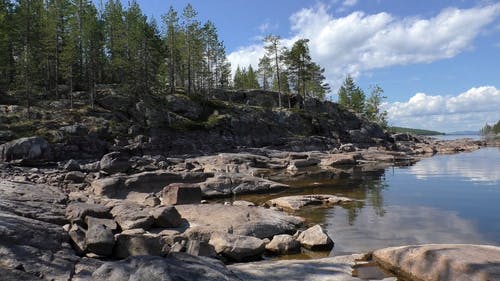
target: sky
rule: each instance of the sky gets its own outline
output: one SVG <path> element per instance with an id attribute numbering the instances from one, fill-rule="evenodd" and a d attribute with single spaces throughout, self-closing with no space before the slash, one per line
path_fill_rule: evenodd
<path id="1" fill-rule="evenodd" d="M 369 95 L 371 86 L 378 85 L 383 88 L 386 101 L 383 108 L 388 111 L 389 125 L 436 130 L 445 132 L 480 129 L 486 123 L 492 124 L 500 119 L 500 1 L 478 0 L 425 0 L 413 1 L 391 0 L 251 0 L 177 0 L 173 1 L 157 0 L 137 0 L 147 16 L 158 18 L 172 6 L 180 12 L 189 2 L 197 10 L 199 19 L 203 21 L 210 20 L 217 26 L 220 39 L 224 41 L 232 67 L 253 65 L 256 69 L 259 58 L 264 54 L 262 38 L 269 34 L 280 35 L 285 46 L 291 46 L 297 39 L 308 38 L 312 59 L 323 67 L 332 91 L 327 98 L 336 101 L 337 90 L 347 75 L 351 75 L 359 86 Z"/>

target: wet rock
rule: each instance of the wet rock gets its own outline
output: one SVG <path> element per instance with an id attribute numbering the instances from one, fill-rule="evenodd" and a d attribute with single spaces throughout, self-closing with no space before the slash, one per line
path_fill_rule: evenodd
<path id="1" fill-rule="evenodd" d="M 482 245 L 433 244 L 429 245 L 407 246 L 389 248 L 378 250 L 373 253 L 373 258 L 384 267 L 399 274 L 403 278 L 411 280 L 446 281 L 457 280 L 497 280 L 500 275 L 500 247 Z"/>
<path id="2" fill-rule="evenodd" d="M 352 276 L 352 267 L 356 264 L 356 260 L 363 258 L 363 255 L 353 255 L 349 256 L 340 256 L 320 259 L 304 260 L 292 260 L 270 261 L 234 264 L 227 267 L 243 280 L 252 281 L 260 281 L 262 280 L 277 281 L 285 280 L 290 281 L 300 281 L 304 280 L 313 281 L 337 280 L 342 281 L 359 281 L 364 280 Z"/>
<path id="3" fill-rule="evenodd" d="M 139 205 L 131 203 L 122 203 L 112 208 L 111 213 L 118 224 L 121 228 L 123 230 L 141 228 L 146 230 L 150 228 L 154 224 L 154 220 L 153 216 L 149 212 L 149 211 Z"/>
<path id="4" fill-rule="evenodd" d="M 162 203 L 165 205 L 170 205 L 191 204 L 199 204 L 201 201 L 201 188 L 197 185 L 190 184 L 174 183 L 176 184 L 171 184 L 165 187 L 162 192 Z"/>
<path id="5" fill-rule="evenodd" d="M 331 250 L 335 244 L 332 240 L 325 232 L 320 225 L 316 225 L 300 233 L 297 239 L 303 247 L 313 250 Z"/>
<path id="6" fill-rule="evenodd" d="M 317 205 L 329 206 L 345 202 L 350 202 L 354 200 L 344 197 L 340 197 L 332 195 L 322 194 L 315 194 L 313 195 L 304 195 L 290 196 L 280 197 L 275 199 L 269 200 L 266 204 L 270 206 L 277 207 L 282 209 L 294 211 L 299 210 L 304 207 L 314 205 L 319 206 Z"/>
<path id="7" fill-rule="evenodd" d="M 113 174 L 117 173 L 126 172 L 131 168 L 131 164 L 129 161 L 130 155 L 126 153 L 120 152 L 112 152 L 103 156 L 100 161 L 100 169 L 106 172 L 106 173 Z"/>
<path id="8" fill-rule="evenodd" d="M 86 250 L 95 254 L 103 256 L 109 256 L 113 253 L 114 239 L 113 231 L 102 224 L 95 224 L 88 228 L 86 233 L 85 240 Z"/>
<path id="9" fill-rule="evenodd" d="M 111 262 L 106 263 L 93 273 L 92 280 L 99 281 L 148 280 L 166 281 L 175 280 L 214 281 L 235 281 L 239 279 L 219 261 L 213 259 L 194 256 L 182 253 L 173 253 L 164 258 L 148 256 L 135 257 L 131 257 L 123 261 Z"/>
<path id="10" fill-rule="evenodd" d="M 116 235 L 116 243 L 114 255 L 118 258 L 125 258 L 131 256 L 139 256 L 143 255 L 160 256 L 166 255 L 170 249 L 167 244 L 163 236 L 156 234 L 146 232 L 142 229 L 131 229 L 123 231 L 122 233 Z"/>
<path id="11" fill-rule="evenodd" d="M 168 228 L 174 228 L 180 226 L 182 222 L 182 218 L 175 207 L 173 206 L 162 206 L 149 210 L 150 214 L 154 217 L 154 223 L 156 226 Z"/>
<path id="12" fill-rule="evenodd" d="M 286 234 L 281 234 L 283 235 L 278 235 L 274 236 L 272 240 L 267 244 L 266 243 L 265 249 L 271 252 L 282 255 L 283 254 L 288 254 L 299 253 L 301 248 L 300 243 L 296 240 L 295 240 L 293 236 Z"/>
<path id="13" fill-rule="evenodd" d="M 71 203 L 67 206 L 66 211 L 66 218 L 71 221 L 76 222 L 81 222 L 85 221 L 86 216 L 91 216 L 97 218 L 111 218 L 110 208 L 102 205 L 96 204 L 82 203 L 76 202 L 78 203 Z"/>
<path id="14" fill-rule="evenodd" d="M 212 245 L 217 253 L 233 260 L 240 261 L 245 261 L 259 259 L 264 252 L 265 248 L 264 241 L 258 238 L 249 236 L 237 235 L 226 233 L 213 233 L 208 244 Z"/>
<path id="15" fill-rule="evenodd" d="M 232 232 L 233 234 L 240 235 L 254 236 L 260 238 L 272 237 L 275 235 L 287 233 L 291 234 L 295 232 L 297 227 L 303 225 L 303 218 L 288 215 L 282 212 L 272 210 L 261 207 L 236 206 L 217 204 L 205 204 L 203 205 L 178 205 L 176 208 L 183 218 L 187 220 L 190 224 L 198 227 L 196 233 L 205 232 L 209 235 L 214 232 Z"/>
<path id="16" fill-rule="evenodd" d="M 297 170 L 303 168 L 314 166 L 318 165 L 321 161 L 319 159 L 313 158 L 309 158 L 307 159 L 303 159 L 295 160 L 291 161 L 289 166 L 286 168 L 289 170 Z"/>
<path id="17" fill-rule="evenodd" d="M 52 148 L 48 142 L 44 139 L 40 137 L 27 137 L 14 140 L 0 145 L 0 162 L 4 161 L 8 162 L 16 160 L 34 160 L 47 161 L 53 159 L 53 153 Z"/>

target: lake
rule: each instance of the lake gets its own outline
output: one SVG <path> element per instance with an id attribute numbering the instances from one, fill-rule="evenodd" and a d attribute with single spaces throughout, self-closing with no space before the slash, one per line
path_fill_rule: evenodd
<path id="1" fill-rule="evenodd" d="M 257 197 L 251 195 L 240 198 L 257 202 L 281 196 L 297 194 L 332 194 L 359 199 L 360 201 L 330 208 L 307 208 L 296 213 L 312 223 L 318 223 L 325 227 L 335 242 L 335 246 L 331 253 L 312 253 L 287 258 L 301 258 L 360 253 L 386 247 L 413 244 L 440 243 L 464 243 L 500 245 L 500 148 L 488 147 L 473 152 L 448 155 L 435 155 L 408 166 L 383 168 L 368 172 L 359 171 L 346 178 L 317 177 L 286 182 L 296 187 L 284 193 Z"/>

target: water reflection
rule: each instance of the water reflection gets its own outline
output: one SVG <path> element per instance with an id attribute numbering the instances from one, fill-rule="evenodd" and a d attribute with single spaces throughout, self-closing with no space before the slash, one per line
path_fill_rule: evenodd
<path id="1" fill-rule="evenodd" d="M 350 209 L 337 208 L 326 214 L 325 225 L 335 242 L 335 247 L 332 254 L 337 255 L 364 252 L 386 247 L 414 244 L 435 243 L 483 243 L 487 242 L 474 223 L 459 216 L 457 212 L 441 210 L 429 207 L 386 206 L 386 211 L 382 217 L 373 208 L 366 208 L 359 211 L 353 224 L 349 216 Z"/>
<path id="2" fill-rule="evenodd" d="M 499 185 L 500 179 L 500 157 L 490 157 L 496 153 L 498 156 L 498 148 L 485 148 L 471 153 L 466 153 L 451 155 L 442 155 L 422 160 L 422 161 L 409 168 L 409 172 L 421 179 L 425 179 L 436 176 L 443 177 L 443 176 L 452 177 L 459 176 L 467 179 L 471 181 L 476 181 Z"/>
<path id="3" fill-rule="evenodd" d="M 318 223 L 325 226 L 336 242 L 333 252 L 335 255 L 368 251 L 391 246 L 427 243 L 467 243 L 500 245 L 500 206 L 497 202 L 500 198 L 500 150 L 496 148 L 486 148 L 470 153 L 437 156 L 425 159 L 412 166 L 383 168 L 367 171 L 357 167 L 349 168 L 350 177 L 343 176 L 338 170 L 311 170 L 291 178 L 279 174 L 273 179 L 291 184 L 294 188 L 278 194 L 251 196 L 241 198 L 259 203 L 281 196 L 304 194 L 330 194 L 351 197 L 359 201 L 332 208 L 305 208 L 295 214 L 305 217 L 311 223 Z"/>

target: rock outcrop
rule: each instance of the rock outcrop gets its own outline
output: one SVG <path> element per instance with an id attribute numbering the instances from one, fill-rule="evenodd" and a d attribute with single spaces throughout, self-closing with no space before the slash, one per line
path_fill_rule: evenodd
<path id="1" fill-rule="evenodd" d="M 389 248 L 378 250 L 373 253 L 373 259 L 386 268 L 396 273 L 402 277 L 411 280 L 441 281 L 478 280 L 498 280 L 500 277 L 500 247 L 483 245 L 438 244 L 430 245 L 406 246 Z"/>

